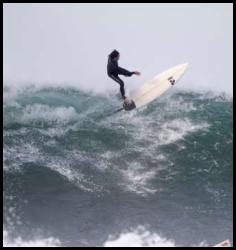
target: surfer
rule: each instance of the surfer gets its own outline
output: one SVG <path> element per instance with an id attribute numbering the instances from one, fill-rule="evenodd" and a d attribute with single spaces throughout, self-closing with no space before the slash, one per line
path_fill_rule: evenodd
<path id="1" fill-rule="evenodd" d="M 133 74 L 138 75 L 140 75 L 140 72 L 136 71 L 133 71 L 131 72 L 125 69 L 118 66 L 118 61 L 120 57 L 120 53 L 116 50 L 114 50 L 109 54 L 108 58 L 107 71 L 108 76 L 118 83 L 120 86 L 120 91 L 124 102 L 128 102 L 128 100 L 126 96 L 125 95 L 124 82 L 120 79 L 118 75 L 123 75 L 129 77 L 133 75 Z"/>

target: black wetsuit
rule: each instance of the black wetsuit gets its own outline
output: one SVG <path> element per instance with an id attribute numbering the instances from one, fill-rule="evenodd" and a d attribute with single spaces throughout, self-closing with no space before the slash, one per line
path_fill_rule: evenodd
<path id="1" fill-rule="evenodd" d="M 110 57 L 108 58 L 107 71 L 108 76 L 118 83 L 120 86 L 120 90 L 123 100 L 125 96 L 124 83 L 119 77 L 118 75 L 122 75 L 130 77 L 131 76 L 135 73 L 133 72 L 131 72 L 118 66 L 118 62 Z"/>

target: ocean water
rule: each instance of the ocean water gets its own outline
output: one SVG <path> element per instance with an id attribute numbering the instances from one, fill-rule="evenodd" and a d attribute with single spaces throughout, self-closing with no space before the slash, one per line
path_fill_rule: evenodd
<path id="1" fill-rule="evenodd" d="M 233 240 L 233 145 L 233 111 L 232 98 L 223 93 L 219 94 L 211 92 L 196 92 L 173 89 L 146 107 L 130 112 L 122 112 L 109 116 L 110 113 L 120 107 L 120 101 L 118 95 L 110 94 L 105 96 L 83 91 L 72 87 L 37 87 L 31 85 L 20 88 L 4 86 L 3 119 L 3 228 L 4 246 L 205 246 L 215 244 L 226 239 Z"/>

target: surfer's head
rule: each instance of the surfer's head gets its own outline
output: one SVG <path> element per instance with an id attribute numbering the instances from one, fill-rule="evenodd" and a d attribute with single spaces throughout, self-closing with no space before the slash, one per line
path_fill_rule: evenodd
<path id="1" fill-rule="evenodd" d="M 113 60 L 114 60 L 118 61 L 120 57 L 120 53 L 116 50 L 113 50 L 109 55 L 109 57 Z"/>

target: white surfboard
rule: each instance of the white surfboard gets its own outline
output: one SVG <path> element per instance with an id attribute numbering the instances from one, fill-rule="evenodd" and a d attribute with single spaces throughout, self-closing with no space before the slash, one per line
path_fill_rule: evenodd
<path id="1" fill-rule="evenodd" d="M 212 247 L 231 247 L 230 242 L 229 240 L 225 240 L 221 242 L 214 246 Z"/>
<path id="2" fill-rule="evenodd" d="M 185 72 L 188 66 L 188 63 L 184 63 L 171 68 L 159 74 L 149 81 L 144 84 L 140 88 L 131 99 L 134 101 L 136 108 L 146 105 L 151 102 L 157 98 L 165 92 L 177 82 Z"/>
<path id="3" fill-rule="evenodd" d="M 231 247 L 230 241 L 228 240 L 224 240 L 226 241 L 223 241 L 219 243 L 218 244 L 213 246 L 214 247 Z"/>

